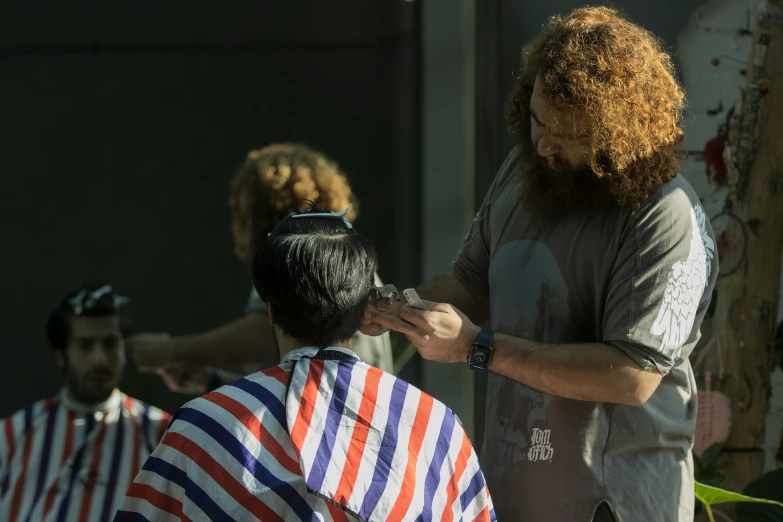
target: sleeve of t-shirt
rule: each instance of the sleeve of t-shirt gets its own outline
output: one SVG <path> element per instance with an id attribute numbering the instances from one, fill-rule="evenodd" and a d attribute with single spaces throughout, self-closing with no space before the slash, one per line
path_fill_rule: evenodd
<path id="1" fill-rule="evenodd" d="M 501 188 L 511 174 L 518 172 L 517 166 L 519 155 L 519 149 L 517 146 L 509 155 L 501 166 L 476 215 L 457 255 L 453 263 L 453 268 L 458 277 L 473 288 L 485 293 L 489 293 L 489 282 L 488 278 L 491 248 L 491 230 L 490 223 L 491 208 Z"/>
<path id="2" fill-rule="evenodd" d="M 267 310 L 267 306 L 265 302 L 261 299 L 255 288 L 251 286 L 251 290 L 245 309 L 245 313 L 265 313 Z"/>
<path id="3" fill-rule="evenodd" d="M 656 369 L 665 376 L 681 356 L 684 345 L 697 342 L 699 335 L 698 330 L 709 303 L 716 276 L 717 266 L 712 230 L 700 204 L 694 203 L 684 190 L 673 188 L 630 217 L 607 287 L 603 323 L 603 341 L 618 347 L 647 370 Z"/>

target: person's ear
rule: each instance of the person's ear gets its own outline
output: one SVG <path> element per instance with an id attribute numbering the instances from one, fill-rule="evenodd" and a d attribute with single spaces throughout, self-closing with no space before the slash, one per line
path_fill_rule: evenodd
<path id="1" fill-rule="evenodd" d="M 275 323 L 273 310 L 271 306 L 268 306 L 267 309 L 268 314 L 268 318 L 270 326 L 274 328 L 275 327 Z"/>

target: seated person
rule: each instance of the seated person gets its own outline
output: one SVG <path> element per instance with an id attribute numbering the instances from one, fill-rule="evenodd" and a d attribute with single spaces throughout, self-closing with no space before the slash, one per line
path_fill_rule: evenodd
<path id="1" fill-rule="evenodd" d="M 47 332 L 57 365 L 61 368 L 65 382 L 63 390 L 52 398 L 41 400 L 0 421 L 0 518 L 3 522 L 32 521 L 102 521 L 111 520 L 127 488 L 159 441 L 169 422 L 169 415 L 123 394 L 117 389 L 125 366 L 125 315 L 119 310 L 127 299 L 119 296 L 107 285 L 85 286 L 67 295 L 48 319 Z"/>
<path id="2" fill-rule="evenodd" d="M 362 521 L 440 520 L 495 521 L 491 500 L 470 441 L 451 409 L 392 375 L 361 362 L 350 346 L 362 322 L 378 260 L 368 240 L 354 232 L 343 214 L 312 210 L 293 214 L 277 225 L 254 257 L 252 270 L 255 287 L 267 306 L 280 361 L 279 366 L 245 377 L 186 404 L 174 418 L 165 436 L 132 484 L 114 521 L 193 520 L 287 521 L 291 520 Z"/>

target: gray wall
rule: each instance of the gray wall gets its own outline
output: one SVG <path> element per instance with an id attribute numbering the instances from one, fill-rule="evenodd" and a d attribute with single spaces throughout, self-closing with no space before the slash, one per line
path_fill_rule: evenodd
<path id="1" fill-rule="evenodd" d="M 475 48 L 475 0 L 425 0 L 422 9 L 422 90 L 423 94 L 422 173 L 423 183 L 422 228 L 422 276 L 428 279 L 448 272 L 474 217 L 475 74 L 474 60 Z M 469 435 L 474 433 L 474 372 L 464 364 L 449 365 L 424 361 L 422 368 L 422 383 L 424 390 L 450 406 L 461 419 Z"/>
<path id="2" fill-rule="evenodd" d="M 4 349 L 0 387 L 0 417 L 57 390 L 62 385 L 46 344 L 43 327 L 47 314 L 66 290 L 84 280 L 105 279 L 131 298 L 138 329 L 182 334 L 209 329 L 240 314 L 251 283 L 244 269 L 233 257 L 226 200 L 229 180 L 248 149 L 281 139 L 308 142 L 341 162 L 363 204 L 357 228 L 374 240 L 382 259 L 381 277 L 412 285 L 418 277 L 418 259 L 397 254 L 397 249 L 415 250 L 417 236 L 409 232 L 419 213 L 414 209 L 399 221 L 388 219 L 395 211 L 395 197 L 402 192 L 415 199 L 418 192 L 416 76 L 411 60 L 415 42 L 415 3 L 366 0 L 216 3 L 198 0 L 189 2 L 134 2 L 4 3 L 0 8 L 0 162 L 3 184 L 0 199 L 0 285 L 6 298 L 0 304 Z M 136 397 L 173 410 L 184 398 L 168 394 L 156 377 L 140 376 L 129 368 L 123 389 Z"/>

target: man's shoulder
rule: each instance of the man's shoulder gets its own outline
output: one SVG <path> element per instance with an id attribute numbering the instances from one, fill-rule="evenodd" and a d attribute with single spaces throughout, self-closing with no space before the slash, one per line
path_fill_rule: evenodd
<path id="1" fill-rule="evenodd" d="M 494 181 L 495 185 L 504 186 L 513 181 L 519 181 L 522 177 L 522 172 L 520 160 L 522 153 L 522 148 L 520 145 L 516 145 L 509 153 L 499 168 Z"/>
<path id="2" fill-rule="evenodd" d="M 688 181 L 682 174 L 678 174 L 675 178 L 668 182 L 663 184 L 649 193 L 648 197 L 640 206 L 639 213 L 643 214 L 647 211 L 653 210 L 658 211 L 665 210 L 671 212 L 681 212 L 687 214 L 696 206 L 702 207 L 698 196 Z"/>
<path id="3" fill-rule="evenodd" d="M 636 227 L 637 233 L 644 235 L 647 231 L 651 234 L 656 235 L 689 238 L 694 225 L 701 232 L 702 236 L 712 236 L 711 229 L 707 225 L 709 220 L 698 196 L 688 181 L 682 174 L 678 174 L 674 179 L 651 191 L 647 199 L 641 203 L 639 210 L 631 216 L 631 221 Z"/>
<path id="4" fill-rule="evenodd" d="M 650 260 L 661 259 L 670 254 L 679 259 L 702 258 L 706 260 L 706 272 L 709 282 L 714 282 L 717 272 L 716 242 L 709 218 L 698 196 L 687 180 L 681 173 L 673 179 L 654 190 L 640 208 L 634 217 L 636 241 L 640 248 Z"/>
<path id="5" fill-rule="evenodd" d="M 360 361 L 353 365 L 350 378 L 340 379 L 339 375 L 340 369 L 335 370 L 338 375 L 334 377 L 335 388 L 339 387 L 339 382 L 343 381 L 347 386 L 356 390 L 358 396 L 364 396 L 370 398 L 376 409 L 381 415 L 371 417 L 371 423 L 375 429 L 382 431 L 386 430 L 389 414 L 394 413 L 399 416 L 399 422 L 412 424 L 414 420 L 422 416 L 434 416 L 447 425 L 457 425 L 462 427 L 462 422 L 448 406 L 414 385 L 393 374 Z"/>
<path id="6" fill-rule="evenodd" d="M 44 418 L 51 410 L 52 406 L 59 401 L 59 394 L 55 396 L 39 400 L 29 404 L 25 407 L 21 408 L 0 420 L 0 455 L 14 444 L 38 423 L 45 422 Z"/>
<path id="7" fill-rule="evenodd" d="M 51 407 L 53 405 L 59 401 L 59 395 L 55 395 L 47 398 L 40 399 L 27 405 L 0 419 L 0 425 L 3 425 L 9 422 L 12 422 L 18 426 L 21 422 L 29 422 L 37 416 L 47 412 Z"/>
<path id="8" fill-rule="evenodd" d="M 285 397 L 290 368 L 285 366 L 276 366 L 271 368 L 246 376 L 186 403 L 177 414 L 173 425 L 180 429 L 186 429 L 183 423 L 198 426 L 217 423 L 230 430 L 258 422 L 268 424 L 270 412 L 284 428 L 285 422 Z"/>
<path id="9" fill-rule="evenodd" d="M 286 390 L 289 382 L 292 363 L 288 363 L 275 366 L 257 372 L 244 377 L 228 385 L 241 389 L 252 395 L 262 389 L 266 390 L 281 400 L 285 397 Z"/>
<path id="10" fill-rule="evenodd" d="M 369 498 L 395 498 L 401 485 L 409 490 L 405 495 L 417 498 L 439 498 L 452 495 L 463 499 L 462 507 L 467 508 L 476 494 L 484 495 L 483 483 L 476 484 L 471 480 L 439 480 L 439 468 L 460 469 L 463 477 L 475 477 L 479 470 L 478 460 L 461 423 L 453 411 L 436 399 L 400 378 L 359 361 L 345 360 L 303 360 L 296 367 L 291 383 L 287 407 L 292 424 L 291 441 L 298 455 L 304 481 L 315 494 L 325 498 L 335 498 L 335 489 L 325 477 L 329 469 L 369 470 L 366 475 L 359 470 L 361 480 L 354 481 L 342 502 L 352 512 L 358 512 Z M 377 517 L 392 517 L 392 502 L 384 506 L 378 505 L 373 514 Z M 420 507 L 412 507 L 408 513 L 414 516 Z M 318 444 L 327 439 L 331 441 L 328 447 Z M 373 468 L 376 476 L 382 477 L 379 483 L 372 475 Z"/>

